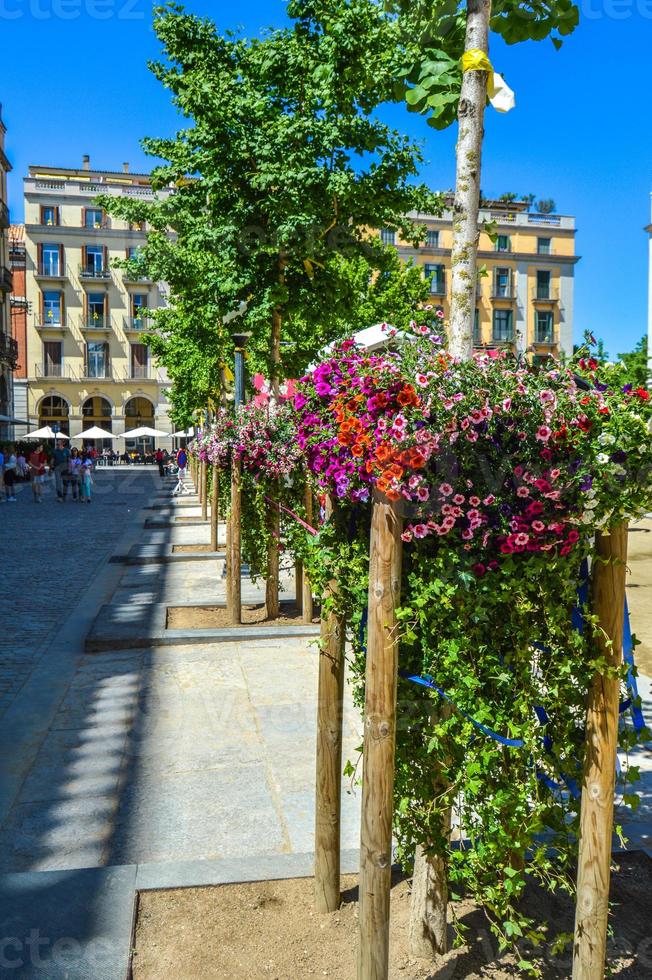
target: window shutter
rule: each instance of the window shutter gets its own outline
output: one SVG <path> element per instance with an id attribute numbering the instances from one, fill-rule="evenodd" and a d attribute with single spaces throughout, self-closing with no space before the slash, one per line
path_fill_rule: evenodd
<path id="1" fill-rule="evenodd" d="M 86 207 L 82 207 L 82 214 L 81 223 L 82 227 L 86 227 L 86 219 L 87 211 Z"/>
<path id="2" fill-rule="evenodd" d="M 83 270 L 87 270 L 87 249 L 84 244 L 81 248 L 81 254 L 82 266 Z"/>
<path id="3" fill-rule="evenodd" d="M 108 270 L 108 248 L 105 244 L 103 247 L 103 266 L 104 270 Z"/>
<path id="4" fill-rule="evenodd" d="M 110 359 L 110 345 L 108 341 L 104 343 L 105 374 L 106 377 L 110 377 L 111 372 Z"/>
<path id="5" fill-rule="evenodd" d="M 65 275 L 64 252 L 64 248 L 63 244 L 59 244 L 58 249 L 59 249 L 59 253 L 60 275 Z"/>
<path id="6" fill-rule="evenodd" d="M 54 219 L 56 226 L 60 225 L 60 208 L 59 206 L 55 206 L 54 211 Z"/>
<path id="7" fill-rule="evenodd" d="M 37 259 L 38 269 L 40 272 L 43 268 L 43 243 L 38 243 L 37 248 Z"/>
<path id="8" fill-rule="evenodd" d="M 61 323 L 63 327 L 66 321 L 65 318 L 65 292 L 61 290 L 60 296 L 61 318 Z"/>
<path id="9" fill-rule="evenodd" d="M 88 342 L 84 346 L 84 374 L 87 378 L 89 374 L 89 360 L 88 351 L 89 353 Z"/>

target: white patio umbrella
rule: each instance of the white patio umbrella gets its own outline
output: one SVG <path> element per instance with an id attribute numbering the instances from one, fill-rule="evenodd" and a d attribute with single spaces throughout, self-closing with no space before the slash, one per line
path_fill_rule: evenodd
<path id="1" fill-rule="evenodd" d="M 97 426 L 94 426 L 86 430 L 81 431 L 72 437 L 74 440 L 81 439 L 112 439 L 116 438 L 112 433 Z"/>
<path id="2" fill-rule="evenodd" d="M 28 433 L 21 438 L 28 439 L 59 439 L 68 440 L 71 438 L 68 435 L 62 432 L 55 432 L 48 426 L 46 426 Z"/>
<path id="3" fill-rule="evenodd" d="M 165 431 L 144 426 L 126 431 L 118 436 L 118 438 L 133 439 L 148 437 L 166 437 L 170 435 Z"/>
<path id="4" fill-rule="evenodd" d="M 172 433 L 172 438 L 189 438 L 194 436 L 195 432 L 194 427 L 190 427 L 186 430 L 180 430 Z"/>

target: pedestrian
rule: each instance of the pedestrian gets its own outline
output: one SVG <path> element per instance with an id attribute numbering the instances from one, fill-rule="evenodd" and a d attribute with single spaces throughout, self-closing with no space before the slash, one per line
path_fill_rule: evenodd
<path id="1" fill-rule="evenodd" d="M 64 477 L 68 475 L 69 471 L 70 450 L 65 445 L 63 439 L 58 439 L 52 455 L 52 463 L 54 472 L 56 493 L 58 501 L 63 503 L 66 495 L 66 489 L 64 481 Z"/>
<path id="2" fill-rule="evenodd" d="M 93 484 L 92 473 L 92 458 L 87 458 L 83 463 L 81 467 L 81 501 L 91 503 L 91 489 Z"/>
<path id="3" fill-rule="evenodd" d="M 6 498 L 7 502 L 16 502 L 15 491 L 15 486 L 17 463 L 14 446 L 10 444 L 6 448 L 4 455 L 4 485 Z"/>
<path id="4" fill-rule="evenodd" d="M 26 458 L 23 451 L 19 450 L 17 457 L 17 474 L 19 479 L 23 480 L 27 480 L 29 476 L 29 471 Z"/>
<path id="5" fill-rule="evenodd" d="M 43 486 L 45 481 L 46 467 L 47 457 L 43 450 L 43 444 L 39 443 L 36 448 L 31 454 L 29 458 L 29 466 L 32 485 L 33 499 L 35 503 L 42 503 Z"/>
<path id="6" fill-rule="evenodd" d="M 157 464 L 160 477 L 164 479 L 165 473 L 165 455 L 162 449 L 158 448 L 155 454 L 155 459 Z"/>
<path id="7" fill-rule="evenodd" d="M 176 457 L 176 461 L 178 469 L 178 480 L 177 484 L 172 492 L 173 495 L 182 494 L 186 493 L 184 479 L 185 481 L 187 462 L 187 454 L 185 448 L 181 447 L 178 451 Z"/>
<path id="8" fill-rule="evenodd" d="M 81 501 L 81 480 L 82 460 L 79 454 L 79 451 L 75 446 L 72 450 L 69 462 L 69 477 L 73 501 Z"/>

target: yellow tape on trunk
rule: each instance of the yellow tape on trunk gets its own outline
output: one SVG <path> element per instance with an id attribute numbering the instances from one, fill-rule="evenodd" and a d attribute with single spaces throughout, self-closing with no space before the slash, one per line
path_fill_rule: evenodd
<path id="1" fill-rule="evenodd" d="M 461 61 L 463 72 L 476 71 L 487 71 L 487 92 L 490 103 L 498 112 L 507 112 L 514 108 L 515 102 L 514 93 L 505 82 L 501 75 L 494 71 L 493 67 L 486 53 L 480 49 L 471 49 L 463 54 Z"/>
<path id="2" fill-rule="evenodd" d="M 462 60 L 462 68 L 463 72 L 473 71 L 478 70 L 482 71 L 493 72 L 493 67 L 486 53 L 480 49 L 471 49 L 463 53 Z"/>

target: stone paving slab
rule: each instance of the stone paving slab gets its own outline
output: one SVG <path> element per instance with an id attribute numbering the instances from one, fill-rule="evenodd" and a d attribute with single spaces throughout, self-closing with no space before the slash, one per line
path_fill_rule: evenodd
<path id="1" fill-rule="evenodd" d="M 0 934 L 3 938 L 3 957 L 0 973 L 1 980 L 126 980 L 129 963 L 130 945 L 136 893 L 136 866 L 116 868 L 98 868 L 76 871 L 56 871 L 4 875 L 0 877 Z"/>

